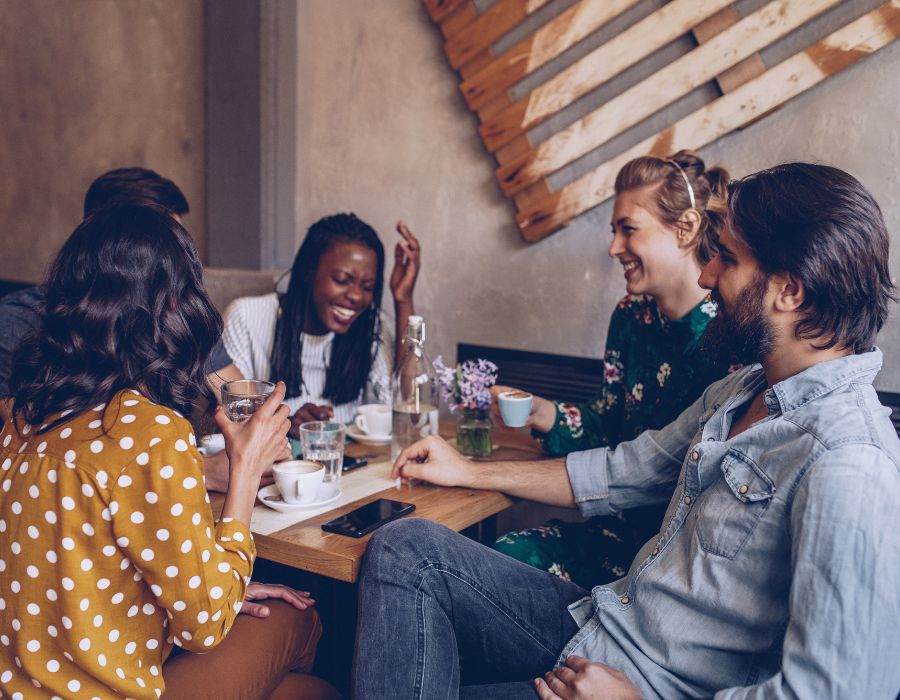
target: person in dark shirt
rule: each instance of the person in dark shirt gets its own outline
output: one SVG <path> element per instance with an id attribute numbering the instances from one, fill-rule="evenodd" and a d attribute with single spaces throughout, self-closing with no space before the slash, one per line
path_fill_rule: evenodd
<path id="1" fill-rule="evenodd" d="M 181 189 L 172 181 L 151 170 L 138 167 L 111 170 L 95 179 L 85 194 L 84 218 L 113 203 L 144 201 L 163 207 L 180 223 L 189 210 L 189 204 Z M 45 292 L 43 286 L 37 285 L 19 290 L 0 298 L 0 399 L 10 396 L 9 385 L 13 354 L 24 337 L 40 328 Z M 215 391 L 225 381 L 242 378 L 220 339 L 210 355 L 208 380 Z M 208 489 L 218 491 L 227 491 L 229 469 L 226 455 L 222 453 L 207 458 L 205 463 Z"/>

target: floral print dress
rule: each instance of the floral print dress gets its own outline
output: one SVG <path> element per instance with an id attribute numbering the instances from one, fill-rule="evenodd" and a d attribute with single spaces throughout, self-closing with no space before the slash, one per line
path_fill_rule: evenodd
<path id="1" fill-rule="evenodd" d="M 550 433 L 533 432 L 549 455 L 558 456 L 604 446 L 615 447 L 621 442 L 631 440 L 647 429 L 658 429 L 670 423 L 699 396 L 706 387 L 733 369 L 711 361 L 699 347 L 703 332 L 717 311 L 715 303 L 707 298 L 679 320 L 672 321 L 660 313 L 653 297 L 628 295 L 619 302 L 611 317 L 604 357 L 604 379 L 599 396 L 590 403 L 557 403 L 557 419 Z M 666 505 L 634 509 L 612 516 L 591 518 L 586 524 L 553 521 L 543 526 L 501 536 L 493 546 L 503 553 L 588 588 L 623 577 L 639 548 L 659 530 Z"/>

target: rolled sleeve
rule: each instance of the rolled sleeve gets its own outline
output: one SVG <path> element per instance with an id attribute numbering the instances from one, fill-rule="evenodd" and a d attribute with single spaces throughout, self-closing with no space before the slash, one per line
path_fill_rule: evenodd
<path id="1" fill-rule="evenodd" d="M 607 466 L 608 448 L 599 448 L 591 450 L 571 453 L 566 457 L 566 466 L 576 505 L 583 516 L 607 515 L 613 512 L 609 503 L 609 484 Z"/>

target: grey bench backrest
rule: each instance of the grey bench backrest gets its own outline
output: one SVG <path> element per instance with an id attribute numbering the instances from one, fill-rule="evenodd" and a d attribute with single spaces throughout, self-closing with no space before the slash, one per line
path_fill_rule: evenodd
<path id="1" fill-rule="evenodd" d="M 589 401 L 598 395 L 602 383 L 603 361 L 597 359 L 459 343 L 457 351 L 458 362 L 481 358 L 489 360 L 498 365 L 499 371 L 498 383 L 512 386 L 549 399 L 576 401 Z"/>

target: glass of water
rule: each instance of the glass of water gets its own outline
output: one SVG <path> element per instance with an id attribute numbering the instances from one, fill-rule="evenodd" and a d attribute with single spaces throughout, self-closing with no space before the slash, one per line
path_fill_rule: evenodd
<path id="1" fill-rule="evenodd" d="M 272 382 L 257 380 L 237 380 L 224 383 L 221 387 L 221 394 L 222 404 L 229 419 L 234 422 L 242 422 L 250 418 L 274 390 L 275 386 Z"/>
<path id="2" fill-rule="evenodd" d="M 340 486 L 339 482 L 342 471 L 342 467 L 346 428 L 343 424 L 336 422 L 315 421 L 304 423 L 299 426 L 299 431 L 302 450 L 304 460 L 320 463 L 326 468 L 319 500 L 330 498 L 338 493 Z"/>

